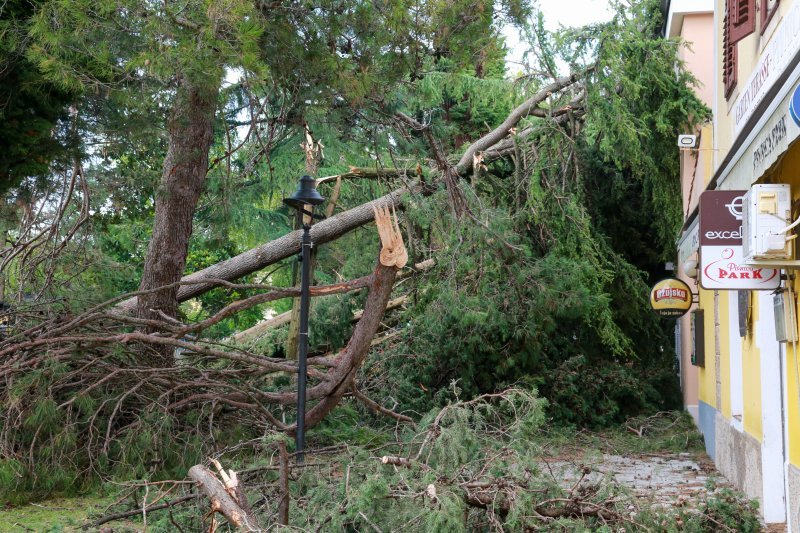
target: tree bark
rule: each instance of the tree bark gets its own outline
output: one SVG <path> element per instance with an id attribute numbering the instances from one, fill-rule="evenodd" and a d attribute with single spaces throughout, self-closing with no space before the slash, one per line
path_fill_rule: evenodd
<path id="1" fill-rule="evenodd" d="M 279 471 L 279 487 L 280 501 L 278 507 L 278 520 L 279 524 L 284 526 L 288 525 L 289 521 L 290 494 L 289 489 L 289 478 L 288 455 L 285 441 L 278 441 L 280 470 Z"/>
<path id="2" fill-rule="evenodd" d="M 139 290 L 149 290 L 172 284 L 180 280 L 184 272 L 193 218 L 200 195 L 204 189 L 208 167 L 208 156 L 213 137 L 213 125 L 216 109 L 219 83 L 194 83 L 187 78 L 181 78 L 167 125 L 169 144 L 163 167 L 161 182 L 156 195 L 153 233 L 149 243 Z M 161 318 L 161 314 L 171 317 L 177 316 L 178 301 L 178 287 L 170 287 L 138 297 L 137 315 L 143 318 L 154 319 Z"/>

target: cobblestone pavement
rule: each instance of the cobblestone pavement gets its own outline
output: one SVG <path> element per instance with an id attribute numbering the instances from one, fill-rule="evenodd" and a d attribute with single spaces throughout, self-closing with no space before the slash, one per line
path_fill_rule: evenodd
<path id="1" fill-rule="evenodd" d="M 613 482 L 628 488 L 637 497 L 652 504 L 672 507 L 689 504 L 702 492 L 706 491 L 706 483 L 712 475 L 717 486 L 726 486 L 725 480 L 717 474 L 711 461 L 706 458 L 699 458 L 689 453 L 657 454 L 612 455 L 606 453 L 594 459 L 578 461 L 555 458 L 546 462 L 556 479 L 567 487 L 571 486 L 582 476 L 588 482 Z M 583 467 L 588 467 L 591 471 L 584 475 Z"/>
<path id="2" fill-rule="evenodd" d="M 685 453 L 661 453 L 657 454 L 640 454 L 624 455 L 605 454 L 592 459 L 577 460 L 573 458 L 551 458 L 545 462 L 555 478 L 567 488 L 571 488 L 579 479 L 591 483 L 616 483 L 627 488 L 643 503 L 670 508 L 683 507 L 692 507 L 702 493 L 707 492 L 707 481 L 713 477 L 715 487 L 732 487 L 716 470 L 714 464 L 708 457 Z M 771 524 L 763 529 L 767 533 L 785 533 L 786 525 Z"/>

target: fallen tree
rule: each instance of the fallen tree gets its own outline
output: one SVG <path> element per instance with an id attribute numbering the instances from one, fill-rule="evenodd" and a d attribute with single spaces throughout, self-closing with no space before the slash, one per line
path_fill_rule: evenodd
<path id="1" fill-rule="evenodd" d="M 222 262 L 182 278 L 177 293 L 178 300 L 182 302 L 204 293 L 213 288 L 221 285 L 220 280 L 231 281 L 235 280 L 299 253 L 302 230 L 297 230 Z M 311 229 L 312 242 L 318 245 L 337 239 L 345 234 L 374 220 L 373 205 L 379 208 L 389 207 L 402 208 L 404 195 L 417 193 L 422 189 L 418 186 L 398 189 L 384 196 L 341 213 L 316 224 Z M 136 307 L 137 301 L 134 297 L 120 303 L 118 307 L 125 312 L 132 312 Z"/>
<path id="2" fill-rule="evenodd" d="M 492 531 L 538 529 L 560 518 L 588 528 L 596 525 L 640 527 L 638 515 L 646 515 L 648 509 L 607 476 L 600 476 L 589 463 L 564 461 L 564 466 L 544 466 L 548 458 L 537 437 L 544 422 L 543 402 L 532 391 L 516 388 L 448 404 L 403 440 L 392 440 L 375 449 L 350 444 L 325 450 L 308 450 L 316 462 L 300 466 L 289 460 L 283 439 L 277 442 L 280 453 L 271 453 L 266 463 L 236 472 L 226 471 L 216 459 L 192 466 L 188 475 L 210 502 L 211 513 L 203 515 L 203 523 L 214 513 L 223 514 L 231 525 L 244 531 L 265 530 L 284 524 L 306 531 L 360 529 L 371 524 L 394 530 L 473 530 L 490 525 Z M 131 516 L 126 513 L 115 513 L 94 524 Z M 302 491 L 290 491 L 289 480 L 303 487 Z M 289 514 L 288 497 L 296 500 Z M 152 506 L 146 513 L 167 508 Z M 195 500 L 197 495 L 192 495 L 178 502 Z"/>
<path id="3" fill-rule="evenodd" d="M 129 455 L 135 449 L 161 464 L 167 451 L 173 447 L 174 431 L 163 424 L 199 414 L 211 423 L 217 416 L 243 427 L 270 427 L 293 434 L 295 421 L 285 419 L 285 406 L 292 406 L 297 400 L 292 378 L 297 374 L 297 363 L 202 339 L 203 331 L 221 320 L 258 304 L 298 295 L 299 288 L 278 289 L 259 284 L 246 286 L 253 290 L 266 291 L 232 303 L 205 320 L 188 325 L 177 320 L 152 320 L 118 312 L 113 300 L 77 315 L 41 322 L 0 341 L 0 374 L 5 385 L 20 383 L 14 392 L 21 401 L 6 403 L 2 433 L 9 450 L 29 449 L 18 456 L 26 462 L 18 467 L 31 471 L 43 468 L 64 468 L 59 456 L 46 452 L 53 446 L 71 442 L 90 465 L 97 457 L 113 457 L 116 462 L 134 461 L 130 468 L 143 468 L 149 460 Z M 356 388 L 355 377 L 371 347 L 393 289 L 395 278 L 407 259 L 402 236 L 387 207 L 371 206 L 382 245 L 374 273 L 347 282 L 310 288 L 313 297 L 367 289 L 364 312 L 345 348 L 334 356 L 309 359 L 306 428 L 313 428 L 348 394 L 375 412 L 407 422 L 411 419 L 384 408 Z M 35 419 L 45 426 L 24 442 L 18 440 L 30 423 L 28 409 L 47 411 L 45 418 Z M 168 365 L 144 366 L 131 362 L 150 352 L 175 354 Z M 142 434 L 165 441 L 155 446 L 151 440 L 138 444 L 119 445 Z M 19 477 L 22 491 L 28 483 L 35 483 L 36 475 Z M 193 432 L 201 429 L 182 426 L 181 432 Z M 87 465 L 77 460 L 76 468 L 86 469 Z M 220 499 L 219 510 L 230 508 Z M 34 382 L 26 381 L 31 376 L 38 376 Z"/>
<path id="4" fill-rule="evenodd" d="M 428 127 L 401 113 L 397 115 L 398 121 L 414 132 L 424 135 L 428 142 L 438 169 L 450 191 L 456 181 L 473 167 L 477 155 L 490 150 L 506 138 L 523 118 L 530 116 L 549 116 L 557 118 L 570 113 L 578 117 L 584 112 L 579 99 L 557 109 L 542 107 L 542 103 L 555 98 L 556 94 L 568 89 L 579 82 L 579 76 L 575 74 L 559 79 L 546 86 L 513 110 L 501 124 L 467 147 L 456 165 L 450 165 Z M 212 266 L 183 277 L 177 292 L 177 300 L 182 302 L 204 293 L 220 284 L 218 280 L 232 281 L 257 271 L 300 252 L 301 230 L 297 230 Z M 334 240 L 373 220 L 372 205 L 400 209 L 404 207 L 404 197 L 421 193 L 426 189 L 422 183 L 416 183 L 395 190 L 377 199 L 349 209 L 312 226 L 311 237 L 314 243 L 320 245 Z M 137 307 L 137 300 L 132 298 L 120 303 L 119 308 L 125 312 L 132 312 Z M 363 172 L 353 171 L 354 176 L 363 176 Z"/>

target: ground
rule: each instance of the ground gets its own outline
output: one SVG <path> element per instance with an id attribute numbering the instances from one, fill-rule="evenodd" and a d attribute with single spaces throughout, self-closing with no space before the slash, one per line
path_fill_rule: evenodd
<path id="1" fill-rule="evenodd" d="M 568 489 L 581 483 L 585 485 L 617 485 L 636 497 L 642 505 L 637 507 L 681 509 L 693 509 L 706 498 L 709 490 L 718 491 L 728 486 L 702 449 L 700 438 L 687 415 L 660 414 L 653 418 L 645 418 L 612 431 L 598 432 L 559 430 L 543 438 L 542 451 L 542 470 L 549 473 L 558 483 Z M 74 498 L 55 498 L 0 510 L 0 532 L 78 532 L 86 521 L 107 514 L 114 499 L 110 497 L 78 497 Z M 143 531 L 142 522 L 116 522 L 103 527 L 112 526 L 114 531 Z M 631 505 L 631 522 L 636 523 L 636 506 Z M 770 528 L 769 532 L 778 533 L 783 529 Z"/>

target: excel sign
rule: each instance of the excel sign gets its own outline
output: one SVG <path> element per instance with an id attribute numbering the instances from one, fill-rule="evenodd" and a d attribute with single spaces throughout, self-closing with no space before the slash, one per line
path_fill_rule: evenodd
<path id="1" fill-rule="evenodd" d="M 700 251 L 700 286 L 708 290 L 773 290 L 779 286 L 780 280 L 779 270 L 747 265 L 743 258 L 742 233 L 742 209 L 743 197 L 746 191 L 706 191 L 701 194 L 700 201 L 699 223 Z"/>

